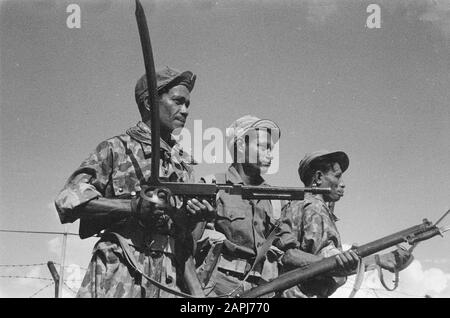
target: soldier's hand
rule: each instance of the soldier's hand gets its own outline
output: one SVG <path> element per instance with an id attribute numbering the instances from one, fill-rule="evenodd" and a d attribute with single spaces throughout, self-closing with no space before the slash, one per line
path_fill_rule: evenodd
<path id="1" fill-rule="evenodd" d="M 186 205 L 186 209 L 191 216 L 197 216 L 197 217 L 209 219 L 214 214 L 215 210 L 210 203 L 206 200 L 202 200 L 202 202 L 201 202 L 197 199 L 193 198 L 193 199 L 188 200 Z"/>
<path id="2" fill-rule="evenodd" d="M 340 275 L 347 276 L 351 274 L 357 267 L 359 259 L 358 255 L 352 250 L 351 249 L 349 250 L 344 252 L 336 255 L 336 260 L 339 266 L 339 267 L 335 272 L 339 274 Z"/>
<path id="3" fill-rule="evenodd" d="M 138 196 L 131 199 L 131 208 L 133 216 L 134 216 L 146 224 L 158 228 L 162 228 L 166 226 L 170 219 L 169 214 L 174 207 L 170 204 L 162 206 L 159 205 L 144 199 Z M 163 200 L 163 194 L 160 194 L 159 197 Z"/>

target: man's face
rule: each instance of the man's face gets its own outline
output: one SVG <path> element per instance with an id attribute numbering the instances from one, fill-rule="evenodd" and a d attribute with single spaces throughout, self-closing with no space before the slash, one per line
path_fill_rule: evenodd
<path id="1" fill-rule="evenodd" d="M 344 191 L 345 185 L 342 178 L 343 173 L 339 164 L 340 163 L 333 163 L 332 168 L 327 172 L 321 174 L 316 182 L 321 184 L 317 184 L 321 188 L 331 188 L 331 193 L 328 195 L 324 195 L 325 201 L 329 202 L 333 202 L 337 201 L 344 195 Z"/>
<path id="2" fill-rule="evenodd" d="M 272 141 L 270 133 L 266 130 L 261 130 L 259 129 L 248 134 L 248 147 L 243 146 L 241 149 L 241 152 L 247 150 L 248 151 L 245 155 L 245 161 L 247 165 L 260 171 L 260 174 L 265 174 L 270 167 L 273 158 L 272 151 Z M 245 145 L 245 142 L 242 144 Z"/>
<path id="3" fill-rule="evenodd" d="M 170 133 L 176 129 L 182 129 L 185 125 L 186 119 L 188 115 L 188 110 L 190 103 L 190 95 L 189 91 L 186 87 L 182 85 L 178 85 L 173 87 L 167 92 L 161 95 L 159 100 L 160 110 L 160 124 L 162 129 L 167 129 Z"/>

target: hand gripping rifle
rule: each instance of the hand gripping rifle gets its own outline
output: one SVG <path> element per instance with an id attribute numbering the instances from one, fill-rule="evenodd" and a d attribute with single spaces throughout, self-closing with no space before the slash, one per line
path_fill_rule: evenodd
<path id="1" fill-rule="evenodd" d="M 139 0 L 136 0 L 136 10 L 135 12 L 143 53 L 149 97 L 151 108 L 151 132 L 152 136 L 151 151 L 151 173 L 150 177 L 141 187 L 140 195 L 142 199 L 146 200 L 160 207 L 164 207 L 170 205 L 172 196 L 177 196 L 183 198 L 192 198 L 205 199 L 214 204 L 217 193 L 221 190 L 233 195 L 240 195 L 243 199 L 302 200 L 306 191 L 315 194 L 325 194 L 330 193 L 330 189 L 283 187 L 253 186 L 221 184 L 195 184 L 185 183 L 163 182 L 159 179 L 160 159 L 160 126 L 159 105 L 157 101 L 157 86 L 154 61 L 149 33 L 145 14 L 142 6 Z M 192 294 L 199 296 L 204 296 L 195 275 L 195 269 L 192 257 L 185 262 L 185 279 Z"/>
<path id="2" fill-rule="evenodd" d="M 437 225 L 450 213 L 449 209 L 437 222 L 433 224 L 426 219 L 420 224 L 355 248 L 352 249 L 362 258 L 378 252 L 401 243 L 405 242 L 411 245 L 410 252 L 414 249 L 419 242 L 429 239 L 437 235 L 441 235 L 450 229 L 450 228 L 438 228 Z M 255 298 L 267 294 L 288 289 L 316 276 L 328 273 L 338 268 L 338 264 L 334 255 L 304 267 L 287 272 L 267 283 L 254 288 L 237 296 L 243 298 Z"/>

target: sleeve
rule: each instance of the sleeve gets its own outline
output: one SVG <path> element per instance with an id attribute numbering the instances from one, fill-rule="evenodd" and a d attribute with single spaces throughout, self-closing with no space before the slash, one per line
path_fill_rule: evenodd
<path id="1" fill-rule="evenodd" d="M 105 190 L 112 172 L 113 153 L 111 145 L 107 140 L 98 145 L 96 149 L 88 158 L 83 161 L 78 169 L 70 176 L 65 185 L 55 199 L 55 205 L 61 221 L 61 223 L 69 223 L 74 222 L 77 218 L 74 211 L 84 204 L 92 200 L 105 195 Z"/>
<path id="2" fill-rule="evenodd" d="M 337 247 L 336 239 L 332 234 L 330 220 L 322 215 L 324 214 L 319 212 L 320 207 L 312 205 L 305 209 L 305 214 L 303 226 L 303 238 L 301 242 L 301 250 L 323 257 L 329 257 L 343 252 Z M 338 287 L 342 286 L 346 281 L 346 277 L 319 276 L 305 283 L 302 287 L 306 293 L 313 294 L 322 297 L 327 297 L 334 293 Z"/>
<path id="3" fill-rule="evenodd" d="M 333 256 L 342 252 L 337 246 L 333 237 L 330 237 L 330 233 L 328 230 L 330 227 L 329 221 L 320 214 L 316 206 L 312 205 L 306 208 L 304 218 L 301 245 L 301 249 L 306 252 L 325 257 Z"/>
<path id="4" fill-rule="evenodd" d="M 294 214 L 296 214 L 296 207 L 295 207 L 289 203 L 284 205 L 282 209 L 282 214 L 281 212 L 282 217 L 280 221 L 281 222 L 278 229 L 277 237 L 274 242 L 273 245 L 283 251 L 286 251 L 290 249 L 298 248 L 300 244 L 297 239 L 296 231 L 294 229 Z"/>

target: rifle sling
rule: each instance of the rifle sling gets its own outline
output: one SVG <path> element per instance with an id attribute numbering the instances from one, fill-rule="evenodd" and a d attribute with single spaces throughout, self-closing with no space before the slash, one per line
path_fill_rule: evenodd
<path id="1" fill-rule="evenodd" d="M 103 235 L 111 235 L 115 237 L 119 243 L 123 251 L 124 256 L 128 264 L 138 273 L 148 280 L 152 284 L 161 289 L 173 295 L 185 298 L 198 298 L 196 297 L 171 288 L 164 285 L 153 279 L 144 273 L 136 259 L 130 249 L 129 245 L 124 238 L 124 237 L 117 233 L 113 232 L 108 232 Z"/>
<path id="2" fill-rule="evenodd" d="M 138 179 L 140 183 L 140 185 L 144 184 L 146 181 L 141 168 L 140 167 L 138 162 L 132 151 L 128 148 L 127 142 L 124 140 L 119 136 L 117 136 L 117 137 L 122 143 L 124 147 L 126 155 L 129 157 L 135 170 L 136 176 Z"/>
<path id="3" fill-rule="evenodd" d="M 380 258 L 378 254 L 375 255 L 375 259 L 377 266 L 378 272 L 380 281 L 384 288 L 389 291 L 393 291 L 398 287 L 399 281 L 399 272 L 396 265 L 395 267 L 394 265 L 394 273 L 395 277 L 394 282 L 393 280 L 394 285 L 392 288 L 387 286 L 387 285 L 384 279 L 383 270 L 380 264 Z"/>
<path id="4" fill-rule="evenodd" d="M 362 258 L 359 258 L 358 262 L 357 273 L 355 277 L 355 280 L 353 288 L 349 296 L 349 298 L 354 298 L 354 297 L 359 290 L 363 282 L 366 268 L 364 261 L 363 262 Z"/>
<path id="5" fill-rule="evenodd" d="M 257 265 L 263 260 L 271 246 L 276 237 L 278 228 L 281 224 L 285 213 L 281 213 L 281 214 L 274 227 L 269 234 L 261 247 L 257 252 L 257 254 L 253 263 L 250 269 L 246 274 L 243 280 L 244 281 L 246 281 L 256 266 Z M 249 201 L 252 206 L 254 209 L 254 205 L 253 201 Z"/>

